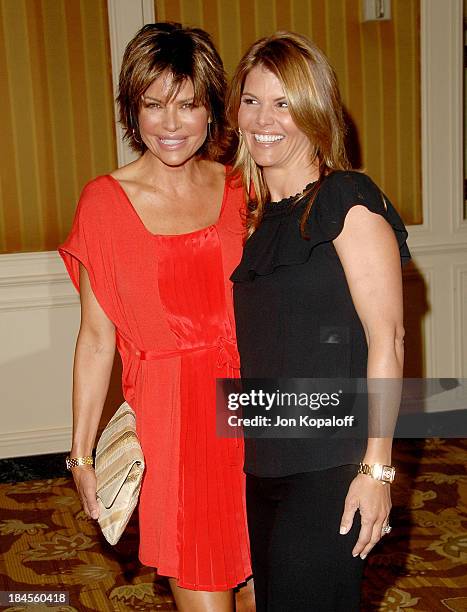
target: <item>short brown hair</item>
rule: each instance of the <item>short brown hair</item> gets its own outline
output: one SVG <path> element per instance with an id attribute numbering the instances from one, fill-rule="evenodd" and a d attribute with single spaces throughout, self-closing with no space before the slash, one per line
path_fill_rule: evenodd
<path id="1" fill-rule="evenodd" d="M 225 107 L 226 77 L 222 61 L 208 33 L 198 28 L 182 27 L 180 23 L 162 22 L 144 25 L 126 47 L 120 72 L 117 102 L 119 107 L 120 121 L 125 131 L 124 135 L 133 150 L 144 153 L 146 147 L 140 137 L 138 119 L 144 93 L 154 80 L 166 72 L 173 77 L 172 85 L 169 97 L 175 97 L 186 79 L 191 79 L 194 89 L 194 103 L 206 107 L 211 117 L 210 137 L 206 140 L 199 153 L 209 159 L 217 159 L 223 152 L 227 144 L 227 135 L 225 115 Z"/>
<path id="2" fill-rule="evenodd" d="M 260 39 L 251 46 L 240 61 L 231 82 L 227 107 L 227 115 L 233 128 L 238 128 L 238 112 L 244 85 L 248 73 L 255 67 L 261 65 L 275 75 L 280 82 L 285 94 L 293 121 L 297 126 L 309 139 L 312 153 L 310 162 L 319 161 L 320 179 L 314 189 L 315 193 L 323 177 L 332 170 L 345 169 L 349 168 L 344 145 L 345 128 L 342 105 L 336 75 L 324 53 L 306 37 L 292 32 L 280 31 L 269 37 Z M 261 170 L 255 163 L 241 137 L 240 138 L 234 168 L 242 173 L 247 196 L 253 187 L 256 196 L 249 206 L 248 224 L 250 234 L 254 231 L 261 221 L 265 203 L 271 198 Z M 313 199 L 311 198 L 302 220 L 302 233 Z"/>

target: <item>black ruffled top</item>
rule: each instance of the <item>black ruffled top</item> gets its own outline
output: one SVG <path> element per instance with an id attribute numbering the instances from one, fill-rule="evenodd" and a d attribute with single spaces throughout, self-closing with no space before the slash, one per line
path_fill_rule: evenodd
<path id="1" fill-rule="evenodd" d="M 401 262 L 404 264 L 410 260 L 410 254 L 406 242 L 408 233 L 400 217 L 388 199 L 367 175 L 353 171 L 336 171 L 324 179 L 318 195 L 312 207 L 308 220 L 308 240 L 302 239 L 297 231 L 298 224 L 307 202 L 303 199 L 298 206 L 293 206 L 298 196 L 291 196 L 280 201 L 268 203 L 264 212 L 262 225 L 247 242 L 241 262 L 230 277 L 233 282 L 252 281 L 255 276 L 271 274 L 278 266 L 300 264 L 308 260 L 314 248 L 324 243 L 333 241 L 341 233 L 347 213 L 354 205 L 364 205 L 372 212 L 382 215 L 393 228 L 400 248 Z"/>
<path id="2" fill-rule="evenodd" d="M 354 205 L 364 205 L 371 211 L 382 216 L 392 227 L 400 249 L 401 264 L 411 258 L 406 242 L 407 232 L 401 219 L 392 205 L 368 176 L 354 171 L 335 171 L 324 179 L 311 209 L 307 224 L 307 240 L 300 235 L 300 221 L 308 200 L 304 198 L 296 204 L 296 196 L 266 206 L 260 226 L 246 242 L 241 262 L 231 276 L 234 286 L 234 301 L 238 344 L 241 360 L 242 377 L 247 378 L 366 378 L 367 346 L 362 325 L 354 307 L 344 272 L 332 242 L 342 231 L 347 213 Z M 367 440 L 343 439 L 337 443 L 318 439 L 245 439 L 245 471 L 260 476 L 280 476 L 360 462 Z"/>

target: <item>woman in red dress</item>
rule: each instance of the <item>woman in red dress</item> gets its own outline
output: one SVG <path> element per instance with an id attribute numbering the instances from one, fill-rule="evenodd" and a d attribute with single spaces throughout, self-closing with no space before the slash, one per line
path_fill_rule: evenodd
<path id="1" fill-rule="evenodd" d="M 140 497 L 140 561 L 169 578 L 179 611 L 233 611 L 232 589 L 251 575 L 244 497 L 243 448 L 242 441 L 215 437 L 215 378 L 237 376 L 239 368 L 229 276 L 240 260 L 243 234 L 241 190 L 230 183 L 224 166 L 216 162 L 225 141 L 224 100 L 226 85 L 222 62 L 205 31 L 161 23 L 144 26 L 126 48 L 120 76 L 119 95 L 120 118 L 131 146 L 141 154 L 137 160 L 85 185 L 69 237 L 59 249 L 73 281 L 80 292 L 82 319 L 75 353 L 73 406 L 74 422 L 71 458 L 91 455 L 109 381 L 116 345 L 123 361 L 123 394 L 136 413 L 137 427 L 147 466 Z M 94 519 L 98 517 L 94 468 L 84 465 L 71 469 L 86 513 Z"/>

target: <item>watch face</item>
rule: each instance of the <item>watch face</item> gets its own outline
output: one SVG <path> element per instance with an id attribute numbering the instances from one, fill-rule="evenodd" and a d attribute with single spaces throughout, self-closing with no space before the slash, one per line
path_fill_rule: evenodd
<path id="1" fill-rule="evenodd" d="M 383 469 L 382 475 L 382 479 L 390 481 L 394 480 L 395 470 L 393 467 L 389 466 L 384 466 Z"/>

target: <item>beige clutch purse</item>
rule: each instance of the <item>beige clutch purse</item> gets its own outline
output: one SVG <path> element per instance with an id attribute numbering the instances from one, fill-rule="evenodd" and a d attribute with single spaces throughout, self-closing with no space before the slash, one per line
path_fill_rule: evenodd
<path id="1" fill-rule="evenodd" d="M 97 481 L 97 494 L 100 511 L 98 521 L 104 536 L 110 544 L 116 544 L 120 538 L 137 504 L 145 467 L 143 453 L 136 432 L 136 420 L 134 411 L 125 401 L 115 413 L 103 431 L 96 448 L 95 469 Z"/>

